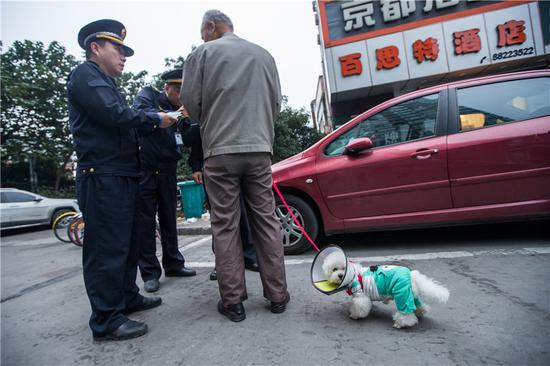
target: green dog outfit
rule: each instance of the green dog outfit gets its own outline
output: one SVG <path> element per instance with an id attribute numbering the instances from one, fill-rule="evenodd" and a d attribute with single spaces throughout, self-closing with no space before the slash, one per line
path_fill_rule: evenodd
<path id="1" fill-rule="evenodd" d="M 382 266 L 362 267 L 354 280 L 350 285 L 347 291 L 349 295 L 364 292 L 372 301 L 382 301 L 393 298 L 397 309 L 400 313 L 407 314 L 415 311 L 417 307 L 421 305 L 420 299 L 414 297 L 411 286 L 411 273 L 408 268 L 400 266 L 386 265 Z"/>

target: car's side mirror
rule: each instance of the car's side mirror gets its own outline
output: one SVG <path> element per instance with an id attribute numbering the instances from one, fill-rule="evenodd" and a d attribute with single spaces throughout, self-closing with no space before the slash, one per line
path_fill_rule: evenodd
<path id="1" fill-rule="evenodd" d="M 33 201 L 36 201 L 34 202 L 38 203 L 42 201 L 44 199 L 40 197 L 36 197 Z"/>
<path id="2" fill-rule="evenodd" d="M 349 142 L 345 147 L 345 154 L 347 155 L 351 155 L 356 154 L 364 150 L 372 148 L 374 146 L 370 138 L 366 137 L 360 137 L 362 138 L 357 138 Z"/>

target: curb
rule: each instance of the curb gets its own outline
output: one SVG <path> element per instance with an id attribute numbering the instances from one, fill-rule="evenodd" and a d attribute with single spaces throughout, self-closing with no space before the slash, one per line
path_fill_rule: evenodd
<path id="1" fill-rule="evenodd" d="M 177 227 L 177 231 L 178 235 L 182 236 L 183 235 L 195 236 L 200 235 L 211 235 L 212 233 L 211 226 L 207 226 L 183 227 L 179 226 L 181 227 Z"/>

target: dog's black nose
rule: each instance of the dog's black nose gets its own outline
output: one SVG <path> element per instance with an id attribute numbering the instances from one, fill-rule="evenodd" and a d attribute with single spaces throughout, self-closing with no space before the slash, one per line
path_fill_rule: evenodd
<path id="1" fill-rule="evenodd" d="M 344 275 L 343 277 L 343 274 L 340 274 L 337 276 L 341 279 L 343 279 Z"/>

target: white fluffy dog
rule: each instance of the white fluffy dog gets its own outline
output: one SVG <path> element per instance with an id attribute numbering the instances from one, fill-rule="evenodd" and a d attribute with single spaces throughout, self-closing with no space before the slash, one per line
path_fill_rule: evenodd
<path id="1" fill-rule="evenodd" d="M 382 301 L 386 303 L 394 299 L 397 310 L 393 317 L 395 328 L 412 327 L 418 323 L 418 316 L 423 316 L 429 309 L 428 304 L 446 303 L 450 294 L 447 288 L 428 277 L 415 270 L 411 271 L 407 267 L 395 266 L 382 266 L 362 267 L 358 264 L 349 261 L 348 271 L 354 271 L 353 282 L 348 285 L 348 294 L 353 296 L 349 310 L 351 319 L 358 319 L 367 317 L 372 307 L 372 301 Z M 346 266 L 346 258 L 342 252 L 333 252 L 324 259 L 322 269 L 327 281 L 335 284 L 340 285 L 345 278 Z"/>

